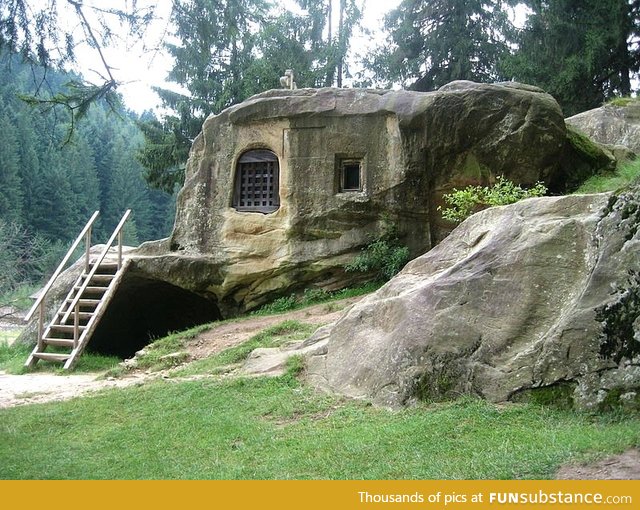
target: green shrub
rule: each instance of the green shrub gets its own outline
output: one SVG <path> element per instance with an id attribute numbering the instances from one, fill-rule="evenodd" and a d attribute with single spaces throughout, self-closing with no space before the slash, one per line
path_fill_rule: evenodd
<path id="1" fill-rule="evenodd" d="M 300 301 L 301 304 L 305 306 L 325 302 L 331 298 L 331 293 L 324 289 L 314 288 L 305 289 L 304 293 Z"/>
<path id="2" fill-rule="evenodd" d="M 400 246 L 388 241 L 382 239 L 378 239 L 365 247 L 360 255 L 344 267 L 347 272 L 376 272 L 376 275 L 379 280 L 389 280 L 400 271 L 409 260 L 409 252 L 407 246 Z"/>
<path id="3" fill-rule="evenodd" d="M 537 182 L 532 188 L 524 189 L 519 185 L 515 184 L 502 176 L 498 176 L 495 184 L 491 187 L 481 186 L 469 186 L 462 190 L 453 189 L 452 193 L 443 195 L 443 199 L 450 206 L 444 209 L 437 208 L 442 211 L 442 217 L 446 220 L 452 221 L 457 223 L 461 222 L 475 212 L 488 207 L 511 204 L 526 198 L 543 196 L 548 192 L 547 187 L 541 182 Z"/>
<path id="4" fill-rule="evenodd" d="M 272 302 L 264 305 L 257 311 L 261 314 L 269 314 L 280 313 L 292 310 L 297 307 L 297 300 L 295 294 L 291 294 L 291 295 L 278 298 Z"/>
<path id="5" fill-rule="evenodd" d="M 633 104 L 639 102 L 638 98 L 626 97 L 615 97 L 606 102 L 605 104 L 620 107 L 626 107 Z"/>
<path id="6" fill-rule="evenodd" d="M 399 272 L 409 260 L 409 252 L 408 248 L 399 242 L 397 226 L 385 215 L 382 219 L 383 223 L 382 232 L 378 238 L 369 243 L 355 259 L 345 266 L 345 271 L 352 272 L 375 273 L 377 281 L 385 281 L 389 280 Z"/>

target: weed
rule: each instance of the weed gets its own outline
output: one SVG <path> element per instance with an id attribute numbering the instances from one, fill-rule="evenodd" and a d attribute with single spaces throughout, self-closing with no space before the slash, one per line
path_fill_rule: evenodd
<path id="1" fill-rule="evenodd" d="M 5 343 L 0 343 L 0 369 L 8 373 L 15 374 L 25 373 L 24 364 L 32 349 L 31 346 L 20 343 L 15 343 L 10 346 Z"/>
<path id="2" fill-rule="evenodd" d="M 396 225 L 387 217 L 383 217 L 383 225 L 382 232 L 378 238 L 369 243 L 355 259 L 345 266 L 345 271 L 350 272 L 375 273 L 374 274 L 377 281 L 384 282 L 389 280 L 399 272 L 409 260 L 409 249 L 400 243 Z"/>
<path id="3" fill-rule="evenodd" d="M 270 303 L 263 306 L 251 314 L 254 315 L 268 315 L 290 311 L 299 309 L 316 304 L 355 297 L 373 292 L 379 288 L 382 282 L 368 282 L 360 286 L 347 288 L 332 292 L 327 291 L 323 289 L 306 289 L 302 297 L 297 298 L 295 294 L 285 297 L 281 297 Z"/>

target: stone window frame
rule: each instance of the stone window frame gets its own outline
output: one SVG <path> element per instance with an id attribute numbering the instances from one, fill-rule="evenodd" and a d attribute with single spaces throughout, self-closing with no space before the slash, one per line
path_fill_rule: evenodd
<path id="1" fill-rule="evenodd" d="M 265 214 L 274 212 L 280 208 L 279 183 L 280 165 L 278 155 L 268 148 L 252 148 L 243 152 L 237 160 L 234 171 L 234 190 L 232 202 L 232 207 L 239 212 L 257 212 Z"/>
<path id="2" fill-rule="evenodd" d="M 336 170 L 335 174 L 336 192 L 348 194 L 355 193 L 363 193 L 365 190 L 365 156 L 361 154 L 336 154 L 336 162 L 335 166 Z M 349 177 L 347 169 L 351 168 L 357 164 L 358 166 L 358 187 L 353 186 L 348 184 Z"/>

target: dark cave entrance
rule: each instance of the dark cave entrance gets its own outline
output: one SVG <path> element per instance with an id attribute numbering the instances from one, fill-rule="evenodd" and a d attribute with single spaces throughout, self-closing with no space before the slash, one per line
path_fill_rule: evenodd
<path id="1" fill-rule="evenodd" d="M 125 275 L 95 330 L 87 347 L 89 351 L 118 357 L 125 359 L 132 357 L 135 353 L 153 340 L 174 331 L 178 331 L 201 324 L 221 319 L 220 312 L 214 301 L 166 282 L 133 275 Z"/>

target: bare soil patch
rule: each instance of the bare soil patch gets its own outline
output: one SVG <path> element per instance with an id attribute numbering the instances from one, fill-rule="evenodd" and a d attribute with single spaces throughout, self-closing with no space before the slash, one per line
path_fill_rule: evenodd
<path id="1" fill-rule="evenodd" d="M 19 375 L 11 375 L 0 371 L 0 408 L 4 408 L 27 404 L 66 400 L 109 388 L 120 388 L 143 383 L 151 379 L 156 379 L 167 374 L 160 372 L 146 372 L 138 370 L 131 370 L 126 377 L 103 379 L 99 373 L 60 375 L 49 373 L 30 373 Z M 269 327 L 287 320 L 296 320 L 304 323 L 321 325 L 336 321 L 346 309 L 362 298 L 363 296 L 316 305 L 303 309 L 271 316 L 251 316 L 237 321 L 220 324 L 188 341 L 186 348 L 191 361 L 207 357 L 244 342 L 252 336 Z"/>
<path id="2" fill-rule="evenodd" d="M 0 370 L 0 408 L 13 407 L 19 405 L 65 400 L 108 388 L 123 387 L 142 383 L 145 376 L 134 376 L 122 379 L 101 380 L 97 378 L 97 374 L 65 375 L 59 375 L 48 373 L 34 373 L 19 375 L 6 374 Z"/>
<path id="3" fill-rule="evenodd" d="M 362 296 L 325 303 L 298 310 L 275 315 L 263 316 L 254 316 L 234 322 L 230 322 L 215 326 L 210 330 L 202 333 L 195 338 L 187 342 L 186 349 L 192 361 L 193 360 L 209 357 L 223 350 L 241 343 L 267 328 L 288 320 L 295 320 L 303 323 L 314 324 L 319 326 L 336 321 L 350 306 L 362 299 Z"/>
<path id="4" fill-rule="evenodd" d="M 640 449 L 631 449 L 619 455 L 611 456 L 590 464 L 570 465 L 562 466 L 556 475 L 556 479 L 597 480 L 640 480 Z"/>

